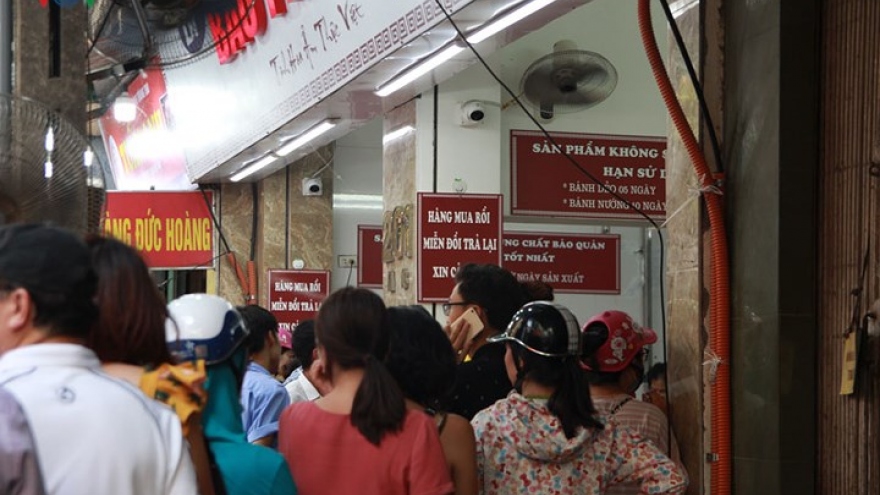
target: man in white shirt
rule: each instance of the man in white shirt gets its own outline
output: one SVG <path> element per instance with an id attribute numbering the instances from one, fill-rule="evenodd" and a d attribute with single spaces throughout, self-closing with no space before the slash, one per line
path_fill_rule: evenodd
<path id="1" fill-rule="evenodd" d="M 12 394 L 20 404 L 31 427 L 46 493 L 52 495 L 106 494 L 123 495 L 195 494 L 197 490 L 194 471 L 177 417 L 170 409 L 145 397 L 138 389 L 104 374 L 96 355 L 82 344 L 98 313 L 93 300 L 96 288 L 96 276 L 92 268 L 89 253 L 83 242 L 70 232 L 42 225 L 11 225 L 0 228 L 0 386 Z"/>
<path id="2" fill-rule="evenodd" d="M 291 404 L 308 401 L 313 401 L 322 396 L 321 388 L 330 387 L 322 377 L 321 365 L 317 360 L 314 320 L 304 320 L 297 325 L 293 333 L 292 342 L 294 355 L 299 359 L 302 365 L 302 371 L 297 378 L 284 385 L 289 395 Z M 330 390 L 324 390 L 325 393 Z"/>

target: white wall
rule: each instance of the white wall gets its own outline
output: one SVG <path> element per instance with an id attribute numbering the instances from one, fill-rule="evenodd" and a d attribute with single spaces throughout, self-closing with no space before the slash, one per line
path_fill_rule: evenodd
<path id="1" fill-rule="evenodd" d="M 598 52 L 611 61 L 618 71 L 618 86 L 609 98 L 596 106 L 577 113 L 559 114 L 544 125 L 548 131 L 657 136 L 666 136 L 666 113 L 641 46 L 637 25 L 635 1 L 595 0 L 486 58 L 490 65 L 514 91 L 518 91 L 523 72 L 535 60 L 552 51 L 553 43 L 562 39 L 573 40 L 580 49 Z M 509 134 L 511 129 L 533 130 L 537 128 L 515 104 L 502 111 L 500 106 L 511 99 L 481 65 L 475 65 L 438 86 L 437 111 L 434 115 L 434 92 L 426 92 L 418 101 L 418 128 L 417 183 L 420 190 L 432 191 L 434 178 L 433 125 L 437 118 L 437 192 L 454 192 L 453 180 L 460 178 L 466 183 L 468 193 L 500 193 L 509 196 L 510 169 Z M 622 310 L 659 331 L 661 268 L 657 266 L 658 242 L 647 242 L 645 225 L 636 223 L 609 225 L 596 222 L 512 217 L 506 200 L 505 230 L 577 233 L 611 233 L 621 235 L 621 295 L 593 295 L 557 294 L 557 301 L 569 307 L 582 323 L 596 313 L 609 309 Z M 458 104 L 469 100 L 482 100 L 487 112 L 485 120 L 478 127 L 463 127 L 458 124 Z M 659 6 L 654 15 L 656 32 L 666 32 Z M 662 346 L 656 346 L 653 354 L 662 355 Z"/>
<path id="2" fill-rule="evenodd" d="M 349 278 L 349 269 L 338 267 L 338 255 L 357 255 L 357 233 L 358 225 L 382 225 L 382 119 L 376 119 L 336 141 L 333 169 L 334 176 L 333 241 L 334 262 L 331 277 L 331 291 L 346 286 Z M 357 269 L 351 274 L 350 285 L 357 286 Z"/>
<path id="3" fill-rule="evenodd" d="M 596 0 L 487 57 L 488 61 L 508 85 L 517 92 L 523 71 L 536 59 L 552 51 L 553 42 L 570 38 L 582 49 L 600 53 L 614 63 L 619 75 L 618 87 L 606 101 L 582 112 L 559 115 L 545 125 L 549 131 L 659 136 L 666 136 L 666 113 L 642 50 L 636 22 L 636 5 L 634 1 Z M 436 118 L 436 192 L 454 192 L 454 179 L 459 178 L 465 182 L 469 193 L 509 194 L 509 133 L 511 129 L 536 129 L 522 111 L 513 105 L 502 112 L 500 105 L 510 99 L 481 65 L 475 65 L 438 86 L 436 115 L 433 91 L 425 92 L 417 101 L 417 159 L 416 184 L 419 191 L 435 191 L 434 126 Z M 635 223 L 610 225 L 589 221 L 519 218 L 506 215 L 506 230 L 576 233 L 612 233 L 621 235 L 621 294 L 617 296 L 558 294 L 557 300 L 571 309 L 582 323 L 592 315 L 607 309 L 623 310 L 661 332 L 659 288 L 662 283 L 662 269 L 658 264 L 658 245 L 656 235 L 649 241 L 644 225 Z M 339 177 L 334 184 L 336 193 L 381 195 L 381 125 L 374 123 L 338 141 L 335 168 Z M 351 254 L 356 253 L 356 227 L 358 223 L 381 223 L 381 210 L 334 208 L 334 253 Z M 459 103 L 469 100 L 483 100 L 487 114 L 483 123 L 476 127 L 461 127 L 458 123 Z M 344 286 L 347 271 L 336 268 L 333 275 L 333 288 Z M 657 32 L 665 32 L 662 14 L 657 7 L 654 18 Z M 654 355 L 662 355 L 662 345 L 654 348 Z M 436 308 L 437 319 L 444 320 L 442 313 Z"/>

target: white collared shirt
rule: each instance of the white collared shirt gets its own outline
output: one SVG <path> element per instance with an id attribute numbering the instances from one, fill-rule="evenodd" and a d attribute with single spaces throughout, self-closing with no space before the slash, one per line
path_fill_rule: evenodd
<path id="1" fill-rule="evenodd" d="M 285 385 L 286 388 L 290 397 L 290 404 L 294 404 L 300 402 L 313 401 L 321 397 L 320 393 L 318 391 L 309 380 L 304 372 L 291 382 Z"/>
<path id="2" fill-rule="evenodd" d="M 147 398 L 137 388 L 103 373 L 96 355 L 85 347 L 73 344 L 36 344 L 17 348 L 0 356 L 0 385 L 15 396 L 27 416 L 35 441 L 46 493 L 53 495 L 107 494 L 122 495 L 197 494 L 195 474 L 177 416 L 167 407 Z"/>

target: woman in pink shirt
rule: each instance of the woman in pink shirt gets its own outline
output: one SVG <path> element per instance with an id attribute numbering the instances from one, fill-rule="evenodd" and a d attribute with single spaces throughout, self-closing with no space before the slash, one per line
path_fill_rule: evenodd
<path id="1" fill-rule="evenodd" d="M 383 363 L 389 348 L 389 328 L 387 311 L 381 298 L 366 289 L 344 288 L 330 295 L 322 305 L 316 320 L 316 339 L 319 362 L 333 387 L 331 392 L 313 402 L 297 403 L 286 409 L 280 418 L 279 449 L 287 461 L 300 493 L 310 495 L 357 493 L 367 495 L 450 495 L 454 490 L 433 419 L 422 413 L 406 409 L 403 394 Z"/>

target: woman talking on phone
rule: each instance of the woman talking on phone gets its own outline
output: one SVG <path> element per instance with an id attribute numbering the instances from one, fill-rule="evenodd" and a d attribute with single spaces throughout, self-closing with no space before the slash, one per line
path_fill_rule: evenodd
<path id="1" fill-rule="evenodd" d="M 641 493 L 662 494 L 681 494 L 687 487 L 686 478 L 678 466 L 649 442 L 595 418 L 595 412 L 579 361 L 581 349 L 580 328 L 574 316 L 563 306 L 548 302 L 531 302 L 516 313 L 505 333 L 491 339 L 506 346 L 505 365 L 511 382 L 515 384 L 515 392 L 476 415 L 472 422 L 477 440 L 477 461 L 479 482 L 483 495 L 523 495 L 537 493 L 548 495 L 602 495 L 610 486 L 627 482 L 636 483 Z"/>
<path id="2" fill-rule="evenodd" d="M 390 337 L 388 313 L 380 297 L 368 290 L 347 287 L 333 293 L 324 301 L 317 315 L 315 330 L 318 358 L 332 386 L 332 391 L 312 402 L 301 402 L 288 407 L 280 417 L 279 450 L 287 461 L 300 493 L 304 495 L 331 495 L 354 493 L 366 495 L 449 495 L 454 491 L 434 420 L 423 412 L 406 409 L 403 393 L 383 363 L 388 353 Z"/>

